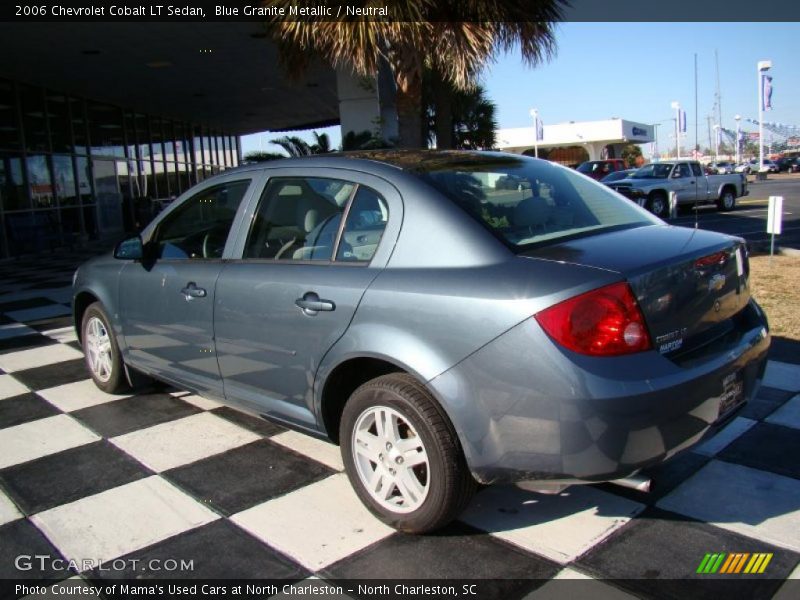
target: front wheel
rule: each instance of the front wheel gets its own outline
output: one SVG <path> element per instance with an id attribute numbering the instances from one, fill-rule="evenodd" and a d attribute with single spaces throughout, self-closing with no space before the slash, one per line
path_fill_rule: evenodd
<path id="1" fill-rule="evenodd" d="M 718 209 L 726 212 L 731 211 L 735 208 L 736 198 L 734 194 L 731 190 L 725 190 L 717 202 Z"/>
<path id="2" fill-rule="evenodd" d="M 81 328 L 81 337 L 87 368 L 95 384 L 103 391 L 109 393 L 120 393 L 128 390 L 129 386 L 125 375 L 123 363 L 115 336 L 109 320 L 102 306 L 98 301 L 88 307 L 83 316 Z"/>
<path id="3" fill-rule="evenodd" d="M 651 213 L 660 218 L 667 218 L 669 210 L 667 197 L 662 193 L 653 193 L 648 201 L 647 208 Z"/>
<path id="4" fill-rule="evenodd" d="M 422 384 L 405 374 L 389 374 L 365 383 L 352 394 L 345 407 L 340 425 L 340 440 L 344 465 L 349 479 L 361 501 L 379 519 L 398 530 L 413 533 L 427 533 L 446 525 L 465 508 L 475 491 L 476 485 L 468 469 L 455 431 L 444 413 Z"/>

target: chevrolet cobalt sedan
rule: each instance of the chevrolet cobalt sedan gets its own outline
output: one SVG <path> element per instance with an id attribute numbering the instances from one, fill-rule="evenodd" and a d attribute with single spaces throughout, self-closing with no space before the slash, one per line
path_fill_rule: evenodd
<path id="1" fill-rule="evenodd" d="M 517 483 L 534 489 L 630 478 L 688 448 L 729 420 L 755 393 L 763 374 L 769 341 L 766 317 L 748 292 L 748 256 L 743 240 L 707 231 L 670 226 L 595 181 L 554 163 L 510 154 L 420 151 L 378 151 L 284 160 L 235 169 L 203 181 L 174 202 L 138 235 L 121 242 L 112 254 L 91 260 L 79 268 L 74 279 L 74 318 L 90 374 L 100 389 L 114 393 L 148 377 L 217 399 L 252 414 L 339 443 L 348 477 L 363 503 L 381 520 L 400 530 L 421 533 L 443 526 L 464 508 L 478 484 Z M 512 179 L 522 184 L 510 189 L 501 183 Z"/>

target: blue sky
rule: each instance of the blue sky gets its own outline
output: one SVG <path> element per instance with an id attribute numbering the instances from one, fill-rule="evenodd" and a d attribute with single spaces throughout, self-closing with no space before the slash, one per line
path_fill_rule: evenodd
<path id="1" fill-rule="evenodd" d="M 619 117 L 651 124 L 660 122 L 659 141 L 663 148 L 674 113 L 669 104 L 676 99 L 687 112 L 688 146 L 693 142 L 696 117 L 694 109 L 694 53 L 698 54 L 699 143 L 708 146 L 706 116 L 712 113 L 715 88 L 715 69 L 714 52 L 718 51 L 723 127 L 735 129 L 734 115 L 738 113 L 744 118 L 757 118 L 757 88 L 756 65 L 759 60 L 773 60 L 773 110 L 765 113 L 764 121 L 800 125 L 800 67 L 798 63 L 800 23 L 627 23 L 564 23 L 557 26 L 557 53 L 551 61 L 534 68 L 526 68 L 517 52 L 499 56 L 495 63 L 488 65 L 483 75 L 483 82 L 498 110 L 497 115 L 500 128 L 531 126 L 530 108 L 537 108 L 545 124 Z M 244 137 L 243 152 L 259 150 L 259 135 Z M 278 150 L 266 142 L 282 134 L 265 133 L 260 138 L 264 150 Z M 327 129 L 335 144 L 339 143 L 339 127 Z M 742 120 L 742 129 L 757 130 L 756 126 Z"/>

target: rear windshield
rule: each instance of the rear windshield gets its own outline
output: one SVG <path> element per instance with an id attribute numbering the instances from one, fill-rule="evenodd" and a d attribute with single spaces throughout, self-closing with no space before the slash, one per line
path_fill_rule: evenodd
<path id="1" fill-rule="evenodd" d="M 659 221 L 601 184 L 594 182 L 570 169 L 546 161 L 514 156 L 488 155 L 476 159 L 435 163 L 424 163 L 416 169 L 417 174 L 453 201 L 494 234 L 517 252 L 536 245 L 562 239 L 591 235 L 611 230 L 649 225 Z"/>

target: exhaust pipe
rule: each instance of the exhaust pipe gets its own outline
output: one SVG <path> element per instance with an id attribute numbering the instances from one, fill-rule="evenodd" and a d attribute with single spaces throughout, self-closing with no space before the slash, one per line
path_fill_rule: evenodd
<path id="1" fill-rule="evenodd" d="M 610 483 L 642 492 L 649 493 L 651 488 L 652 480 L 648 477 L 638 474 L 634 474 L 625 478 L 613 480 L 608 483 Z"/>

